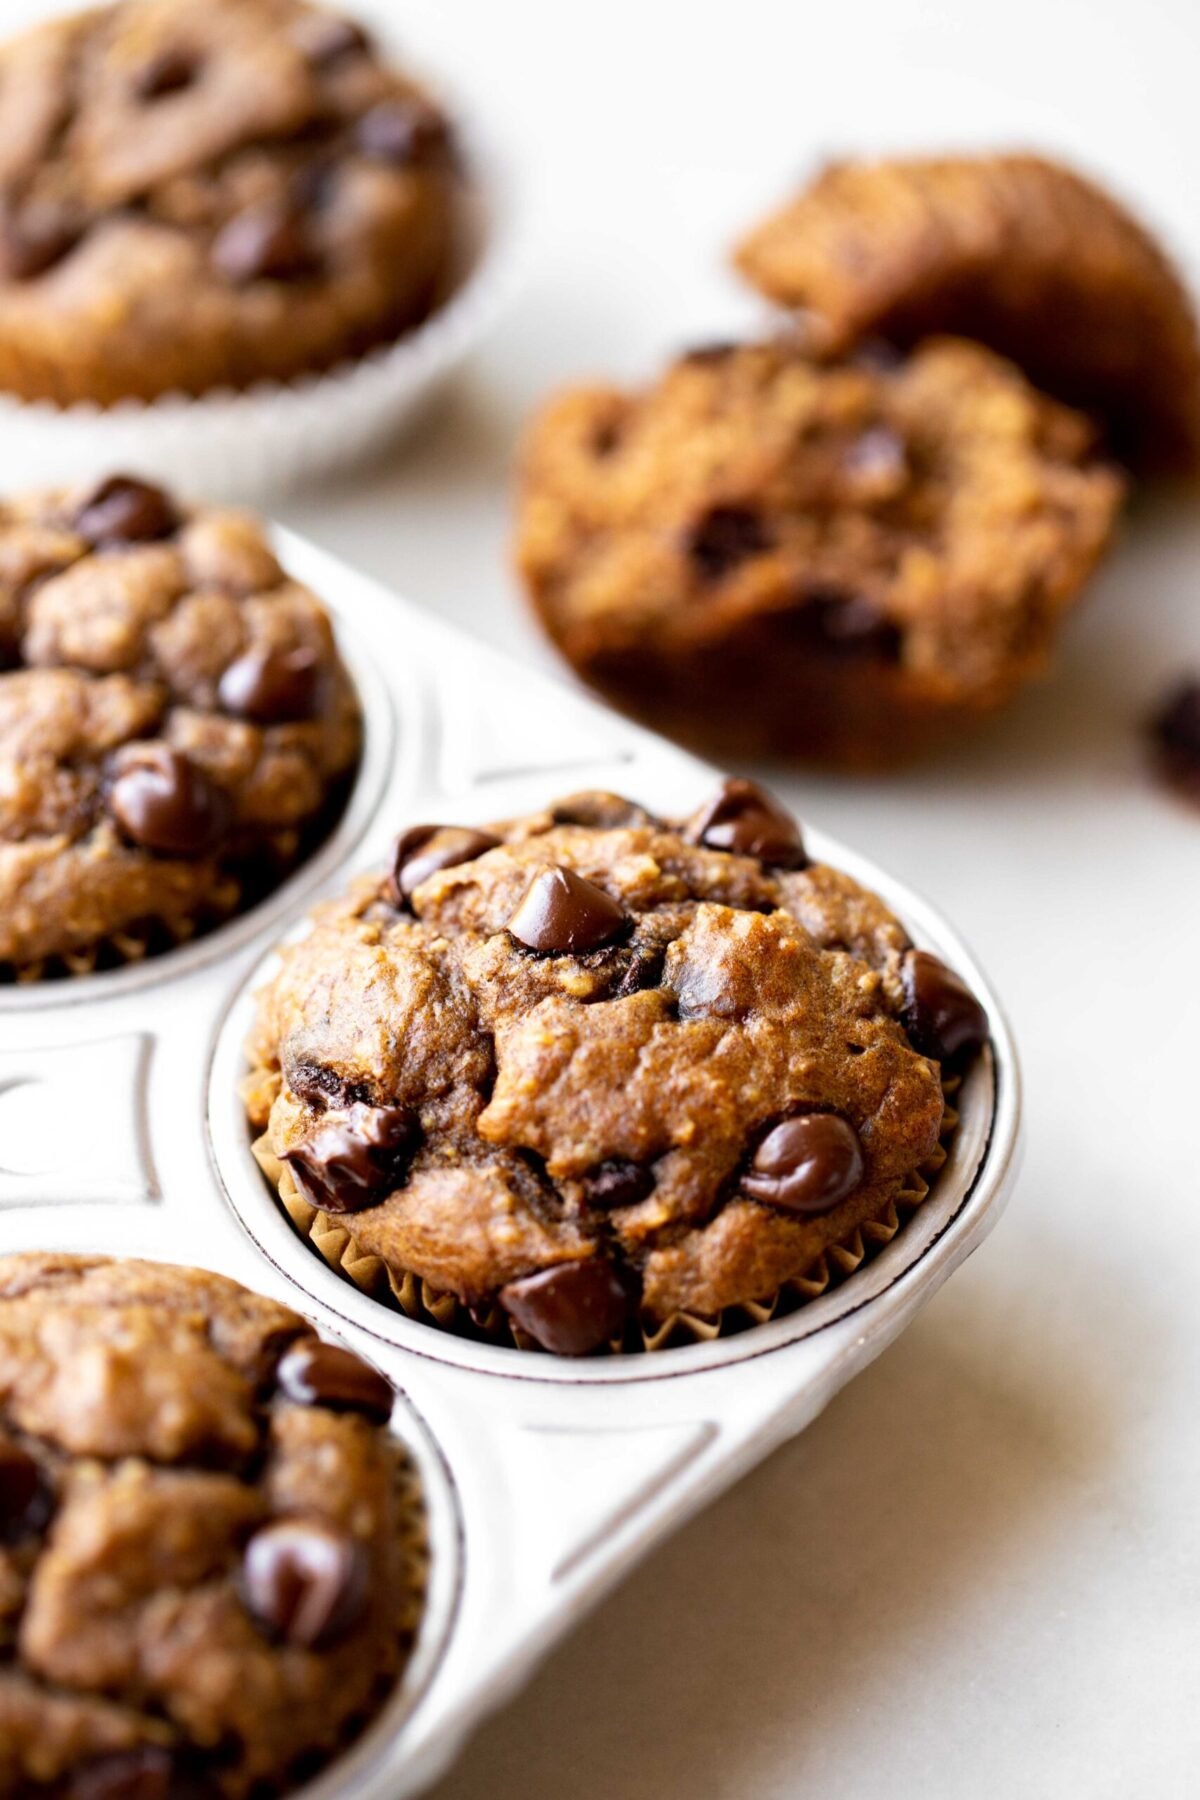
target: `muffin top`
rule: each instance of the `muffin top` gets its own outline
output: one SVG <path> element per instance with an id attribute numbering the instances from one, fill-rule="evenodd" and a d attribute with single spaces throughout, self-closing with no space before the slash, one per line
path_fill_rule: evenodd
<path id="1" fill-rule="evenodd" d="M 375 1711 L 399 1671 L 415 1601 L 401 1535 L 401 1462 L 385 1425 L 393 1405 L 389 1384 L 359 1358 L 319 1340 L 297 1314 L 213 1274 L 149 1263 L 47 1254 L 0 1257 L 0 1792 L 76 1800 L 167 1800 L 170 1796 L 276 1793 L 312 1773 Z"/>
<path id="2" fill-rule="evenodd" d="M 1140 467 L 1195 475 L 1200 469 L 1200 347 L 1191 299 L 1162 250 L 1131 214 L 1100 187 L 1061 165 L 1029 153 L 837 162 L 747 236 L 735 254 L 742 272 L 772 299 L 799 310 L 808 342 L 837 353 L 875 335 L 906 346 L 935 331 L 976 338 L 1015 360 L 1039 387 L 1102 418 L 1115 449 Z"/>
<path id="3" fill-rule="evenodd" d="M 321 603 L 283 573 L 258 523 L 240 514 L 182 507 L 157 487 L 116 476 L 91 489 L 36 494 L 0 506 L 0 967 L 10 976 L 45 972 L 48 959 L 83 968 L 162 946 L 214 922 L 276 884 L 325 828 L 358 758 L 359 710 Z"/>
<path id="4" fill-rule="evenodd" d="M 124 0 L 36 27 L 0 50 L 0 383 L 32 399 L 110 401 L 286 376 L 358 353 L 423 317 L 446 284 L 458 200 L 451 133 L 444 115 L 418 85 L 382 63 L 365 31 L 350 20 L 292 0 Z"/>
<path id="5" fill-rule="evenodd" d="M 548 632 L 583 673 L 611 674 L 652 711 L 656 683 L 669 697 L 671 660 L 710 651 L 726 657 L 732 704 L 746 713 L 738 651 L 767 695 L 773 680 L 772 646 L 790 665 L 810 659 L 889 670 L 888 684 L 923 709 L 992 705 L 1046 661 L 1056 624 L 1108 542 L 1122 490 L 1119 477 L 1096 459 L 1089 422 L 1034 392 L 1013 367 L 978 346 L 951 339 L 926 342 L 909 356 L 815 363 L 791 339 L 704 348 L 682 358 L 644 393 L 583 387 L 550 403 L 531 429 L 524 459 L 517 548 L 520 564 Z M 653 654 L 652 674 L 638 676 L 647 649 Z"/>
<path id="6" fill-rule="evenodd" d="M 484 1309 L 496 1299 L 517 1327 L 549 1350 L 584 1351 L 620 1336 L 637 1310 L 655 1321 L 768 1296 L 867 1219 L 879 1219 L 937 1145 L 945 1108 L 937 1056 L 965 1059 L 980 1047 L 987 1026 L 979 1007 L 943 966 L 911 949 L 902 927 L 876 897 L 833 868 L 807 862 L 797 825 L 755 784 L 732 780 L 686 824 L 664 822 L 619 797 L 588 793 L 488 831 L 420 826 L 400 838 L 394 868 L 324 909 L 262 994 L 252 1045 L 251 1113 L 307 1201 L 343 1222 L 357 1248 Z"/>

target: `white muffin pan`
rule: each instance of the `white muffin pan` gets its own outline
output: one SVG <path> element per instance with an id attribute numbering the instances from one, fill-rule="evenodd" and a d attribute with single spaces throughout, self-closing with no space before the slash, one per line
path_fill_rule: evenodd
<path id="1" fill-rule="evenodd" d="M 848 1280 L 798 1311 L 730 1338 L 651 1354 L 573 1362 L 457 1339 L 381 1306 L 332 1272 L 292 1230 L 255 1165 L 236 1092 L 253 993 L 281 936 L 299 925 L 310 902 L 382 858 L 399 828 L 423 820 L 479 822 L 516 813 L 583 786 L 611 787 L 664 812 L 687 813 L 713 788 L 717 772 L 542 677 L 529 674 L 415 609 L 300 539 L 279 533 L 280 559 L 330 604 L 367 712 L 367 753 L 342 825 L 313 861 L 254 912 L 184 949 L 127 970 L 0 992 L 0 1247 L 137 1255 L 214 1268 L 291 1303 L 388 1372 L 399 1390 L 395 1425 L 411 1447 L 424 1481 L 432 1546 L 431 1588 L 416 1652 L 396 1699 L 356 1747 L 306 1790 L 307 1799 L 398 1800 L 435 1780 L 481 1717 L 521 1685 L 551 1646 L 651 1546 L 815 1416 L 839 1387 L 888 1345 L 994 1224 L 1016 1172 L 1020 1105 L 1018 1066 L 1005 1022 L 981 970 L 939 915 L 867 860 L 813 830 L 807 847 L 881 893 L 913 935 L 962 973 L 989 1010 L 993 1043 L 966 1080 L 949 1160 L 927 1200 L 892 1242 Z"/>

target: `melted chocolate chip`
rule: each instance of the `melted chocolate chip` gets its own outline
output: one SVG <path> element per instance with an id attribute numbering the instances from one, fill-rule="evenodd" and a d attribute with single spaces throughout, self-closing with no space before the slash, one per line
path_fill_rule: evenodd
<path id="1" fill-rule="evenodd" d="M 740 778 L 727 778 L 712 799 L 693 817 L 686 830 L 689 841 L 709 848 L 757 858 L 766 865 L 787 869 L 802 869 L 807 863 L 801 832 L 793 817 L 759 784 Z"/>
<path id="2" fill-rule="evenodd" d="M 599 1209 L 611 1210 L 636 1204 L 645 1199 L 654 1188 L 654 1176 L 650 1170 L 628 1159 L 609 1159 L 599 1164 L 583 1178 L 584 1197 L 588 1206 Z"/>
<path id="3" fill-rule="evenodd" d="M 0 225 L 0 271 L 5 279 L 20 282 L 33 280 L 61 262 L 79 242 L 81 233 L 78 226 L 53 213 L 36 213 L 31 210 L 21 215 L 6 215 Z"/>
<path id="4" fill-rule="evenodd" d="M 311 1137 L 284 1154 L 301 1194 L 315 1207 L 333 1213 L 351 1213 L 376 1204 L 403 1183 L 418 1132 L 412 1113 L 400 1107 L 373 1107 L 357 1102 L 342 1116 L 330 1115 Z"/>
<path id="5" fill-rule="evenodd" d="M 559 1355 L 578 1356 L 587 1354 L 622 1335 L 629 1308 L 629 1296 L 617 1273 L 608 1262 L 596 1257 L 588 1261 L 565 1263 L 510 1283 L 500 1291 L 500 1301 L 515 1324 L 548 1351 Z"/>
<path id="6" fill-rule="evenodd" d="M 508 928 L 515 939 L 530 949 L 541 952 L 585 953 L 613 942 L 627 931 L 630 921 L 621 905 L 595 884 L 559 865 L 538 872 L 509 920 Z"/>
<path id="7" fill-rule="evenodd" d="M 864 596 L 832 588 L 806 590 L 798 608 L 786 615 L 789 637 L 809 645 L 815 652 L 837 657 L 892 662 L 898 660 L 902 643 L 901 630 Z"/>
<path id="8" fill-rule="evenodd" d="M 810 1215 L 826 1213 L 863 1183 L 864 1159 L 858 1136 L 847 1122 L 834 1113 L 816 1112 L 787 1119 L 771 1128 L 761 1140 L 742 1179 L 743 1190 L 754 1199 L 780 1209 Z"/>
<path id="9" fill-rule="evenodd" d="M 6 1440 L 0 1440 L 0 1543 L 14 1543 L 27 1536 L 41 1531 L 49 1520 L 53 1504 L 51 1491 L 35 1458 L 18 1445 Z"/>
<path id="10" fill-rule="evenodd" d="M 1200 800 L 1200 681 L 1187 681 L 1175 688 L 1151 722 L 1150 732 L 1163 775 L 1184 794 Z"/>
<path id="11" fill-rule="evenodd" d="M 107 810 L 128 839 L 143 848 L 170 856 L 197 860 L 211 853 L 222 840 L 231 818 L 228 796 L 189 757 L 160 743 L 139 749 L 135 757 L 126 761 L 106 785 L 104 797 Z"/>
<path id="12" fill-rule="evenodd" d="M 148 1745 L 100 1758 L 75 1772 L 66 1786 L 66 1800 L 184 1800 L 184 1796 L 199 1796 L 203 1791 L 200 1785 L 183 1777 L 171 1752 L 161 1747 Z"/>
<path id="13" fill-rule="evenodd" d="M 603 830 L 652 826 L 658 823 L 646 809 L 624 797 L 601 790 L 582 790 L 555 803 L 550 813 L 556 825 L 574 825 Z"/>
<path id="14" fill-rule="evenodd" d="M 288 281 L 312 273 L 316 260 L 302 212 L 289 201 L 264 201 L 248 206 L 233 216 L 218 232 L 213 242 L 211 254 L 214 266 L 230 281 L 240 286 L 261 280 Z"/>
<path id="15" fill-rule="evenodd" d="M 473 860 L 499 845 L 502 840 L 490 833 L 472 828 L 436 825 L 417 825 L 402 833 L 396 842 L 390 886 L 393 902 L 400 907 L 406 905 L 421 884 L 439 872 Z"/>
<path id="16" fill-rule="evenodd" d="M 134 77 L 134 90 L 138 98 L 144 101 L 153 101 L 185 90 L 193 85 L 199 72 L 200 63 L 193 53 L 181 46 L 163 48 L 144 63 Z"/>
<path id="17" fill-rule="evenodd" d="M 771 537 L 761 517 L 749 508 L 732 505 L 720 505 L 712 508 L 693 526 L 686 539 L 686 551 L 702 577 L 709 582 L 719 580 L 742 562 L 771 548 Z"/>
<path id="18" fill-rule="evenodd" d="M 912 950 L 906 957 L 903 974 L 905 998 L 903 1022 L 912 1045 L 922 1054 L 953 1067 L 963 1067 L 977 1055 L 989 1038 L 987 1013 L 959 976 L 938 958 L 925 950 Z"/>
<path id="19" fill-rule="evenodd" d="M 285 1066 L 287 1083 L 293 1093 L 307 1104 L 323 1111 L 332 1101 L 344 1109 L 358 1102 L 369 1103 L 371 1093 L 365 1083 L 348 1082 L 331 1068 L 314 1062 L 290 1059 Z"/>
<path id="20" fill-rule="evenodd" d="M 447 158 L 452 154 L 452 135 L 446 118 L 428 102 L 415 97 L 382 101 L 370 109 L 357 124 L 355 142 L 360 151 L 372 160 L 398 167 L 420 164 Z"/>
<path id="21" fill-rule="evenodd" d="M 130 476 L 117 475 L 104 480 L 78 507 L 73 522 L 75 529 L 94 549 L 161 540 L 175 535 L 181 523 L 180 515 L 167 494 L 157 486 Z"/>
<path id="22" fill-rule="evenodd" d="M 378 1424 L 384 1424 L 391 1418 L 394 1396 L 390 1383 L 367 1363 L 349 1350 L 313 1339 L 304 1339 L 286 1352 L 277 1368 L 277 1384 L 282 1394 L 295 1402 L 362 1414 Z"/>
<path id="23" fill-rule="evenodd" d="M 887 425 L 876 425 L 867 429 L 849 446 L 843 459 L 843 466 L 857 491 L 869 497 L 886 497 L 898 491 L 906 482 L 908 474 L 908 457 L 903 439 Z"/>
<path id="24" fill-rule="evenodd" d="M 302 20 L 297 41 L 302 53 L 313 68 L 327 69 L 353 55 L 369 55 L 374 47 L 365 29 L 353 20 L 343 17 L 315 14 Z"/>
<path id="25" fill-rule="evenodd" d="M 292 1647 L 321 1651 L 332 1647 L 363 1619 L 369 1596 L 369 1564 L 363 1547 L 354 1539 L 317 1519 L 284 1519 L 261 1528 L 247 1543 L 242 1566 L 242 1592 L 248 1608 L 261 1627 Z"/>
<path id="26" fill-rule="evenodd" d="M 218 700 L 225 711 L 261 725 L 311 719 L 319 709 L 322 668 L 320 657 L 310 647 L 298 646 L 289 649 L 261 647 L 249 650 L 228 665 L 218 686 Z"/>

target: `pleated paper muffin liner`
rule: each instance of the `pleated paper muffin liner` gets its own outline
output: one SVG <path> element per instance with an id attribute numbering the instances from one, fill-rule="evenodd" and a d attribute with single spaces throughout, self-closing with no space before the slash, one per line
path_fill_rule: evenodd
<path id="1" fill-rule="evenodd" d="M 608 1354 L 649 1353 L 732 1336 L 778 1317 L 788 1316 L 845 1281 L 888 1245 L 927 1197 L 944 1163 L 960 1118 L 953 1102 L 961 1082 L 956 1076 L 943 1079 L 945 1106 L 939 1142 L 931 1156 L 909 1175 L 880 1218 L 860 1222 L 845 1238 L 825 1249 L 803 1274 L 789 1279 L 768 1297 L 729 1306 L 713 1316 L 681 1311 L 659 1320 L 642 1313 L 625 1338 L 608 1343 Z M 251 1151 L 296 1231 L 333 1271 L 367 1295 L 418 1323 L 463 1336 L 521 1350 L 541 1351 L 541 1347 L 514 1325 L 497 1301 L 483 1309 L 467 1307 L 456 1295 L 439 1289 L 415 1272 L 395 1266 L 357 1246 L 347 1215 L 333 1215 L 311 1205 L 299 1192 L 288 1166 L 276 1157 L 265 1133 L 252 1142 Z M 249 1112 L 261 1115 L 280 1085 L 277 1072 L 259 1068 L 246 1075 L 240 1092 Z"/>
<path id="2" fill-rule="evenodd" d="M 108 408 L 86 403 L 62 406 L 0 393 L 0 470 L 19 471 L 23 487 L 93 481 L 116 471 L 137 474 L 197 498 L 246 504 L 283 493 L 299 483 L 361 463 L 411 424 L 439 386 L 486 335 L 515 288 L 520 262 L 513 184 L 498 150 L 473 128 L 474 104 L 447 98 L 460 129 L 471 180 L 465 199 L 465 251 L 457 285 L 427 318 L 398 338 L 331 370 L 240 390 L 215 389 L 195 397 L 173 392 L 151 401 L 126 400 Z"/>

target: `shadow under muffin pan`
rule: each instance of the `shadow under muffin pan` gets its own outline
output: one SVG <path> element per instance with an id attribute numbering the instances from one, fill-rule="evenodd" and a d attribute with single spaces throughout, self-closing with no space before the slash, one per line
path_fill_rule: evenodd
<path id="1" fill-rule="evenodd" d="M 347 816 L 316 858 L 266 903 L 197 943 L 134 969 L 0 994 L 0 1240 L 6 1250 L 53 1249 L 142 1256 L 209 1267 L 289 1302 L 387 1373 L 400 1392 L 396 1416 L 423 1480 L 431 1547 L 430 1588 L 417 1650 L 396 1698 L 365 1737 L 304 1792 L 312 1799 L 392 1800 L 424 1788 L 449 1764 L 469 1730 L 527 1679 L 548 1648 L 648 1549 L 814 1417 L 837 1390 L 896 1336 L 995 1222 L 1016 1171 L 1020 1111 L 1018 1066 L 1006 1026 L 982 972 L 937 914 L 866 860 L 812 830 L 808 848 L 880 893 L 914 937 L 960 971 L 989 1012 L 993 1040 L 955 1097 L 961 1120 L 930 1194 L 887 1245 L 840 1284 L 793 1312 L 727 1337 L 650 1353 L 572 1361 L 474 1341 L 411 1320 L 360 1292 L 298 1237 L 255 1163 L 238 1091 L 253 997 L 283 936 L 300 929 L 314 899 L 341 891 L 352 873 L 382 863 L 399 828 L 428 818 L 470 823 L 527 812 L 580 787 L 612 788 L 667 814 L 685 815 L 716 785 L 716 771 L 550 680 L 517 668 L 290 534 L 279 533 L 279 554 L 329 605 L 365 707 L 366 756 Z"/>

